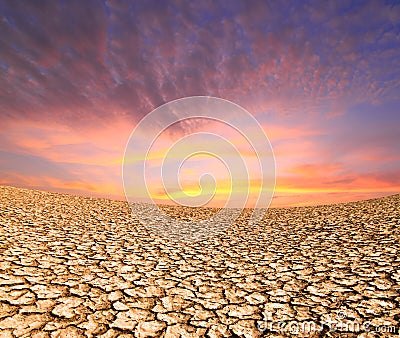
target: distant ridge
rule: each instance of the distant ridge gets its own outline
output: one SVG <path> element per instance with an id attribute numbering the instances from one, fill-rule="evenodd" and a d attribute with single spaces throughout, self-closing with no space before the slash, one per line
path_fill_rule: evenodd
<path id="1" fill-rule="evenodd" d="M 9 185 L 0 185 L 0 194 L 2 188 L 10 188 L 23 191 L 30 191 L 49 194 L 60 195 L 72 196 L 77 198 L 92 199 L 112 201 L 126 203 L 128 202 L 125 199 L 119 198 L 113 198 L 98 196 L 90 196 L 83 194 L 79 194 L 68 192 L 64 192 L 50 191 L 38 188 L 20 187 Z M 377 197 L 353 201 L 349 201 L 334 203 L 323 203 L 310 205 L 294 206 L 271 206 L 270 209 L 277 209 L 300 208 L 310 208 L 321 206 L 328 206 L 341 205 L 361 202 L 368 201 L 373 201 L 388 198 L 395 198 L 400 196 L 400 193 L 396 193 L 381 197 Z M 168 204 L 158 204 L 159 206 L 167 208 L 172 207 L 181 207 Z M 204 209 L 221 209 L 216 207 L 207 207 Z"/>

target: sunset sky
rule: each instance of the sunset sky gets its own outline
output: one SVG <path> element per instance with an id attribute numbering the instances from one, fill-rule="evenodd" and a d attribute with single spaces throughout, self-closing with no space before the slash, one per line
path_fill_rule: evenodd
<path id="1" fill-rule="evenodd" d="M 155 108 L 172 100 L 188 96 L 206 95 L 223 98 L 239 104 L 257 119 L 270 139 L 276 158 L 276 188 L 272 206 L 307 205 L 351 201 L 400 193 L 400 5 L 398 1 L 168 1 L 0 1 L 0 184 L 94 196 L 124 199 L 121 168 L 126 143 L 133 129 L 141 119 Z"/>

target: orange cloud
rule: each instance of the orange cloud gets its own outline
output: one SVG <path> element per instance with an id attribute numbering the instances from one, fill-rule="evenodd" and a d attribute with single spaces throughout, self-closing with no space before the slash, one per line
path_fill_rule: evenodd
<path id="1" fill-rule="evenodd" d="M 9 119 L 3 119 L 4 126 L 8 131 L 1 136 L 5 139 L 0 145 L 0 149 L 8 151 L 13 150 L 25 154 L 39 156 L 55 162 L 72 163 L 107 166 L 121 166 L 123 154 L 126 142 L 133 127 L 133 124 L 124 118 L 115 118 L 108 124 L 96 123 L 91 127 L 86 127 L 83 129 L 75 129 L 58 122 L 50 122 L 45 123 L 37 121 Z"/>

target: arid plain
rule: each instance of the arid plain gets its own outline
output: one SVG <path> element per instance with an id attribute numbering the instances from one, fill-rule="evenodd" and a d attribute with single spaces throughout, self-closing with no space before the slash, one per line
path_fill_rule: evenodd
<path id="1" fill-rule="evenodd" d="M 246 212 L 225 232 L 199 242 L 174 242 L 149 231 L 133 216 L 126 202 L 81 197 L 0 186 L 0 337 L 255 337 L 266 336 L 347 337 L 398 336 L 400 313 L 400 195 L 365 201 L 327 206 L 269 209 L 261 224 L 248 226 Z M 181 217 L 202 218 L 202 210 L 180 210 L 175 211 Z M 168 212 L 175 212 L 170 206 Z"/>

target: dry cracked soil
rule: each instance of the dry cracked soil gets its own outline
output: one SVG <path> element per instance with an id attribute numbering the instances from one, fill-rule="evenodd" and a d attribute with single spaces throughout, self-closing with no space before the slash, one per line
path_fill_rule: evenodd
<path id="1" fill-rule="evenodd" d="M 291 337 L 374 337 L 398 335 L 400 312 L 400 261 L 399 257 L 400 195 L 365 201 L 327 206 L 269 209 L 262 222 L 248 226 L 248 210 L 225 232 L 197 242 L 179 242 L 158 236 L 146 228 L 133 216 L 127 202 L 90 198 L 0 186 L 0 337 Z M 180 219 L 202 217 L 204 210 L 187 210 L 175 210 Z"/>

